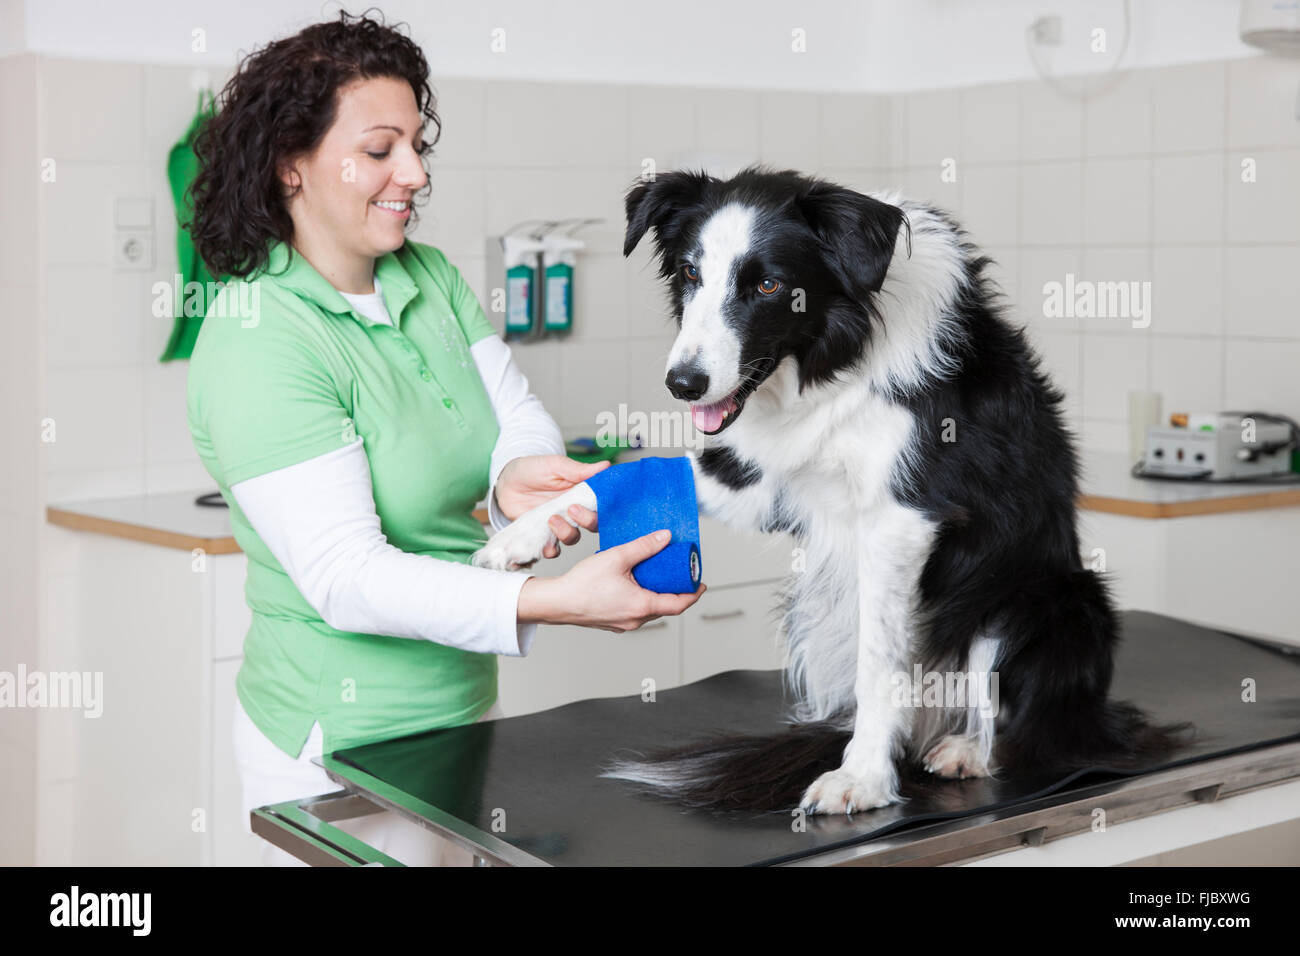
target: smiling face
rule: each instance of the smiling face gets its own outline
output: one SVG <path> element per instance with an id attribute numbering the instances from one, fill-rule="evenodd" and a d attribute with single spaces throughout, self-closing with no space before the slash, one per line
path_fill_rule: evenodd
<path id="1" fill-rule="evenodd" d="M 632 187 L 626 198 L 628 224 L 623 253 L 628 256 L 648 230 L 654 229 L 660 276 L 667 280 L 680 330 L 669 355 L 665 385 L 676 398 L 690 403 L 694 426 L 704 434 L 718 434 L 738 420 L 746 400 L 787 356 L 795 357 L 800 387 L 829 381 L 861 357 L 877 317 L 874 299 L 882 284 L 905 218 L 899 208 L 846 188 L 789 170 L 774 172 L 751 166 L 725 182 L 700 172 L 673 171 Z"/>
<path id="2" fill-rule="evenodd" d="M 717 434 L 734 423 L 746 400 L 804 335 L 817 334 L 818 314 L 808 312 L 810 294 L 816 309 L 830 277 L 817 258 L 798 253 L 816 241 L 808 227 L 742 201 L 731 201 L 706 214 L 684 231 L 682 243 L 675 249 L 676 268 L 671 282 L 680 331 L 669 354 L 665 385 L 676 398 L 690 403 L 694 426 L 706 434 Z"/>
<path id="3" fill-rule="evenodd" d="M 340 89 L 335 120 L 314 152 L 281 172 L 286 185 L 302 187 L 288 201 L 295 229 L 294 244 L 314 262 L 319 259 L 340 276 L 351 276 L 359 263 L 371 264 L 375 258 L 403 246 L 412 197 L 428 182 L 419 154 L 424 145 L 423 120 L 410 84 L 390 76 L 361 80 Z"/>

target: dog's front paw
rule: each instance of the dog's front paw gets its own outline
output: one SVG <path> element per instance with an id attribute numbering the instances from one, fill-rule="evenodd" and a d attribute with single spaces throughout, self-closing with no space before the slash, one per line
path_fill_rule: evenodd
<path id="1" fill-rule="evenodd" d="M 822 774 L 806 791 L 801 801 L 801 808 L 807 813 L 845 813 L 850 814 L 889 805 L 900 801 L 896 776 L 877 778 L 859 776 L 842 768 Z"/>
<path id="2" fill-rule="evenodd" d="M 540 523 L 523 518 L 494 535 L 483 547 L 471 556 L 470 563 L 476 567 L 498 570 L 517 570 L 528 567 L 543 556 L 543 551 L 549 542 L 559 542 L 545 521 Z"/>

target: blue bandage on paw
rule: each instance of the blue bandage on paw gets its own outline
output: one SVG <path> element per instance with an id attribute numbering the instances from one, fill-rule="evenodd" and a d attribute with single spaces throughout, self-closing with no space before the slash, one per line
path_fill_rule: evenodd
<path id="1" fill-rule="evenodd" d="M 672 540 L 661 551 L 636 565 L 631 572 L 642 588 L 659 593 L 695 593 L 702 576 L 699 542 L 698 509 L 690 460 L 684 457 L 647 457 L 611 466 L 585 480 L 596 494 L 600 550 L 606 550 L 665 527 L 672 532 Z"/>

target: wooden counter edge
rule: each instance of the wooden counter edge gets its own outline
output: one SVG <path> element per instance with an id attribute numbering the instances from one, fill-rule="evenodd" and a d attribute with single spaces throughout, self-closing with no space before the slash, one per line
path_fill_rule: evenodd
<path id="1" fill-rule="evenodd" d="M 46 518 L 49 523 L 75 530 L 87 531 L 185 551 L 200 549 L 209 554 L 231 554 L 243 552 L 233 536 L 208 538 L 180 533 L 86 514 L 52 506 L 46 506 Z M 475 509 L 472 515 L 485 526 L 489 525 L 489 516 L 486 509 Z"/>
<path id="2" fill-rule="evenodd" d="M 1249 511 L 1285 507 L 1300 506 L 1300 489 L 1278 489 L 1240 497 L 1169 503 L 1141 502 L 1129 499 L 1083 494 L 1078 497 L 1078 506 L 1085 510 L 1143 518 L 1156 519 Z"/>

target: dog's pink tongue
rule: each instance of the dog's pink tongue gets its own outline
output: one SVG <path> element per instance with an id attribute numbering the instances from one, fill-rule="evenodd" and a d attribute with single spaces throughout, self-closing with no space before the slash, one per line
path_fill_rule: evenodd
<path id="1" fill-rule="evenodd" d="M 724 413 L 730 410 L 735 404 L 730 396 L 722 401 L 708 405 L 697 405 L 691 406 L 692 419 L 695 426 L 698 430 L 708 433 L 714 432 L 722 425 Z"/>

